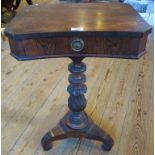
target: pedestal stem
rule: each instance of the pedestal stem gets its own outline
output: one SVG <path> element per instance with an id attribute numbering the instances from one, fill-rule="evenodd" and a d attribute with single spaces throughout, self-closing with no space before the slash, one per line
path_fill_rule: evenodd
<path id="1" fill-rule="evenodd" d="M 73 62 L 69 64 L 68 69 L 70 72 L 69 78 L 68 79 L 70 84 L 69 85 L 67 89 L 70 95 L 68 99 L 68 106 L 70 110 L 60 121 L 57 126 L 56 126 L 50 130 L 50 131 L 45 134 L 41 141 L 41 143 L 45 151 L 52 149 L 52 142 L 56 141 L 57 140 L 63 139 L 71 137 L 78 138 L 85 138 L 102 142 L 103 144 L 102 146 L 104 150 L 109 151 L 110 151 L 112 147 L 114 142 L 110 135 L 100 128 L 92 121 L 90 117 L 88 117 L 84 111 L 84 110 L 86 106 L 86 100 L 84 94 L 86 93 L 87 89 L 86 85 L 84 84 L 86 81 L 86 75 L 85 77 L 84 73 L 86 70 L 86 66 L 82 61 L 83 58 L 80 57 L 76 58 L 71 58 Z"/>
<path id="2" fill-rule="evenodd" d="M 84 94 L 85 93 L 87 92 L 87 88 L 85 84 L 84 84 L 86 81 L 86 77 L 84 74 L 84 73 L 86 70 L 86 66 L 82 61 L 83 58 L 81 57 L 77 58 L 70 58 L 72 59 L 72 63 L 69 64 L 68 69 L 69 70 L 71 74 L 70 74 L 68 79 L 70 84 L 67 89 L 70 95 L 68 101 L 68 106 L 70 110 L 68 117 L 66 119 L 66 123 L 70 128 L 75 129 L 81 129 L 86 127 L 88 122 L 86 113 L 83 111 L 86 106 L 86 100 Z"/>

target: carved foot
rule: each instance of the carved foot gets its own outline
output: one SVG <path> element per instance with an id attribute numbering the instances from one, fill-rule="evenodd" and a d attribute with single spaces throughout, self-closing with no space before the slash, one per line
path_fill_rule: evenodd
<path id="1" fill-rule="evenodd" d="M 47 151 L 51 149 L 52 147 L 52 142 L 51 144 L 52 138 L 52 137 L 50 132 L 49 132 L 45 134 L 41 141 L 41 144 L 44 150 Z"/>
<path id="2" fill-rule="evenodd" d="M 91 140 L 95 140 L 99 141 L 103 143 L 102 146 L 102 148 L 106 151 L 110 151 L 114 143 L 114 142 L 110 135 L 108 134 L 103 130 L 96 125 L 94 124 L 92 120 L 90 120 L 90 126 L 89 126 L 87 131 L 86 132 L 84 137 Z"/>
<path id="3" fill-rule="evenodd" d="M 104 141 L 103 145 L 102 146 L 103 150 L 108 151 L 110 151 L 114 143 L 111 137 L 107 137 Z"/>
<path id="4" fill-rule="evenodd" d="M 58 140 L 67 138 L 67 133 L 64 131 L 63 130 L 60 125 L 59 123 L 57 126 L 50 131 L 45 134 L 41 141 L 41 144 L 44 150 L 47 151 L 51 149 L 53 145 L 52 146 L 52 142 Z"/>

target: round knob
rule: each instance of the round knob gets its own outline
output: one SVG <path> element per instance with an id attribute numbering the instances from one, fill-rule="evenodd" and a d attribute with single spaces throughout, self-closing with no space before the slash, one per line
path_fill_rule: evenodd
<path id="1" fill-rule="evenodd" d="M 76 52 L 80 52 L 84 47 L 84 43 L 82 39 L 78 38 L 74 39 L 71 41 L 71 46 L 72 50 Z"/>

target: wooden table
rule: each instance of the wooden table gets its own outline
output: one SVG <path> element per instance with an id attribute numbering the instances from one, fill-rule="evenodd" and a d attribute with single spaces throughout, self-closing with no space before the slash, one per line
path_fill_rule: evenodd
<path id="1" fill-rule="evenodd" d="M 110 135 L 109 135 L 95 124 L 84 111 L 86 104 L 85 94 L 87 90 L 85 83 L 86 79 L 84 73 L 86 70 L 86 65 L 81 61 L 86 57 L 107 57 L 136 59 L 144 54 L 148 35 L 151 31 L 151 27 L 141 18 L 137 12 L 128 5 L 117 3 L 91 3 L 89 4 L 70 4 L 36 5 L 28 7 L 18 14 L 6 28 L 5 33 L 8 36 L 11 50 L 11 55 L 13 56 L 18 60 L 27 60 L 47 58 L 66 57 L 71 58 L 73 62 L 69 64 L 68 69 L 71 73 L 68 79 L 70 84 L 67 89 L 70 95 L 68 101 L 69 112 L 64 117 L 57 126 L 46 133 L 41 142 L 44 150 L 48 150 L 52 148 L 52 143 L 53 141 L 70 137 L 82 137 L 103 142 L 103 149 L 107 151 L 111 150 L 114 142 Z"/>

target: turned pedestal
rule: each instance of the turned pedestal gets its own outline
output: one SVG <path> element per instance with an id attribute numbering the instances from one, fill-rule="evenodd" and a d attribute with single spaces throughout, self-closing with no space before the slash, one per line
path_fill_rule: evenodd
<path id="1" fill-rule="evenodd" d="M 70 110 L 69 111 L 59 123 L 58 125 L 45 134 L 45 135 L 42 139 L 41 143 L 45 151 L 51 149 L 54 141 L 67 138 L 70 137 L 81 138 L 85 138 L 102 142 L 103 149 L 107 151 L 108 151 L 112 148 L 113 144 L 114 143 L 112 138 L 103 130 L 96 125 L 94 123 L 87 115 L 84 111 L 87 102 L 84 93 L 86 93 L 87 89 L 86 85 L 84 84 L 86 80 L 86 77 L 84 73 L 86 70 L 86 64 L 80 61 L 84 58 L 80 57 L 76 57 L 78 58 L 71 58 L 73 62 L 69 64 L 68 69 L 71 73 L 68 79 L 70 84 L 67 89 L 70 95 L 68 99 L 68 106 Z"/>

